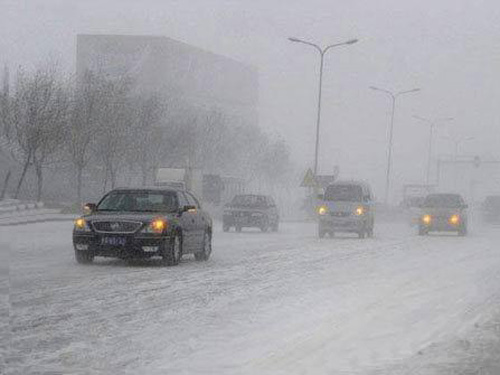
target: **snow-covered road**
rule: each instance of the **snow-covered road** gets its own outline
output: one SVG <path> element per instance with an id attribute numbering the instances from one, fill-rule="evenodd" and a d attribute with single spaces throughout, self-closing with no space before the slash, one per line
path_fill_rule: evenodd
<path id="1" fill-rule="evenodd" d="M 6 371 L 12 374 L 48 373 L 85 374 L 367 374 L 411 357 L 431 344 L 445 340 L 458 331 L 466 329 L 500 299 L 500 228 L 474 229 L 469 237 L 441 236 L 419 237 L 405 224 L 379 224 L 374 239 L 360 240 L 350 236 L 320 240 L 316 238 L 314 224 L 284 224 L 280 233 L 215 233 L 213 258 L 205 264 L 186 257 L 178 267 L 164 268 L 152 261 L 127 263 L 119 260 L 99 259 L 89 267 L 74 263 L 71 241 L 71 223 L 58 222 L 12 227 L 0 227 L 2 312 L 10 311 L 10 325 L 4 320 L 0 327 L 9 344 L 0 347 L 7 360 Z"/>

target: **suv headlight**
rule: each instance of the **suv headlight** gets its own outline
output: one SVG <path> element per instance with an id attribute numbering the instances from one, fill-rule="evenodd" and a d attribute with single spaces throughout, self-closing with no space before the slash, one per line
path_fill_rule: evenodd
<path id="1" fill-rule="evenodd" d="M 460 222 L 460 216 L 456 214 L 452 215 L 449 219 L 449 223 L 452 225 L 458 225 Z"/>
<path id="2" fill-rule="evenodd" d="M 140 231 L 143 233 L 153 233 L 160 234 L 164 232 L 168 227 L 168 222 L 163 218 L 155 218 L 147 225 Z"/>
<path id="3" fill-rule="evenodd" d="M 88 222 L 82 217 L 79 218 L 74 221 L 74 227 L 75 231 L 82 232 L 91 232 L 91 229 Z"/>

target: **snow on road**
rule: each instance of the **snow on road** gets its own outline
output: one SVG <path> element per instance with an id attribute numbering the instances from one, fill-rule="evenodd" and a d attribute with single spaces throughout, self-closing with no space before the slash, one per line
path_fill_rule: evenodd
<path id="1" fill-rule="evenodd" d="M 401 224 L 380 224 L 374 239 L 360 240 L 349 236 L 320 240 L 316 238 L 314 224 L 284 224 L 280 233 L 215 233 L 213 258 L 207 263 L 199 263 L 188 257 L 178 267 L 164 268 L 154 261 L 127 262 L 111 259 L 99 259 L 89 267 L 74 263 L 71 242 L 71 223 L 59 222 L 0 228 L 0 237 L 4 254 L 8 248 L 10 272 L 6 277 L 6 267 L 1 268 L 3 290 L 8 279 L 10 296 L 1 300 L 10 305 L 10 348 L 7 353 L 7 368 L 11 374 L 48 373 L 109 374 L 365 374 L 405 360 L 424 348 L 468 327 L 499 298 L 500 273 L 499 228 L 478 229 L 466 238 L 443 236 L 418 237 L 408 226 Z"/>

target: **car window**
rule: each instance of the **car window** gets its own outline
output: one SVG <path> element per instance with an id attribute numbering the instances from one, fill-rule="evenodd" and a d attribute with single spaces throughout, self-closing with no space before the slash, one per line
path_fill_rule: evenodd
<path id="1" fill-rule="evenodd" d="M 139 212 L 174 212 L 178 207 L 178 203 L 176 195 L 174 192 L 164 192 L 140 190 L 136 191 L 130 190 L 132 191 L 115 191 L 110 193 L 103 198 L 96 208 L 100 211 L 116 211 Z"/>
<path id="2" fill-rule="evenodd" d="M 451 194 L 435 194 L 427 196 L 425 200 L 423 205 L 426 207 L 445 208 L 456 208 L 462 206 L 464 203 L 463 199 L 459 195 Z"/>
<path id="3" fill-rule="evenodd" d="M 249 207 L 257 207 L 261 208 L 263 207 L 267 207 L 267 203 L 265 197 L 261 196 L 251 195 L 238 195 L 233 198 L 233 199 L 231 203 L 232 206 Z"/>
<path id="4" fill-rule="evenodd" d="M 336 201 L 344 201 L 353 202 L 362 200 L 362 190 L 361 186 L 352 184 L 341 184 L 337 185 L 331 185 L 327 187 L 324 197 L 325 200 Z"/>
<path id="5" fill-rule="evenodd" d="M 196 206 L 198 209 L 200 206 L 199 202 L 191 193 L 187 192 L 186 192 L 186 197 L 189 203 L 189 205 Z"/>
<path id="6" fill-rule="evenodd" d="M 178 193 L 179 203 L 180 207 L 184 207 L 185 206 L 190 205 L 189 201 L 187 197 L 184 192 L 180 192 Z"/>

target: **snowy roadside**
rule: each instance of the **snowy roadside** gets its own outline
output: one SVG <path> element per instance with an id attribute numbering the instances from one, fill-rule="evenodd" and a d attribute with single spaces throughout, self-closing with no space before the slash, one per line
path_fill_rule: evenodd
<path id="1" fill-rule="evenodd" d="M 314 224 L 287 224 L 276 234 L 252 231 L 221 233 L 220 227 L 216 228 L 213 257 L 207 264 L 185 259 L 178 268 L 165 269 L 150 262 L 127 262 L 101 259 L 90 267 L 76 266 L 72 255 L 70 222 L 64 223 L 46 223 L 0 229 L 0 237 L 10 243 L 10 349 L 8 355 L 11 374 L 47 373 L 252 374 L 368 374 L 376 368 L 392 369 L 396 364 L 420 358 L 417 353 L 441 342 L 451 342 L 457 331 L 467 332 L 488 311 L 498 295 L 500 259 L 496 244 L 500 235 L 495 231 L 474 232 L 471 237 L 439 236 L 420 238 L 406 225 L 379 225 L 375 238 L 363 241 L 349 236 L 320 240 L 316 238 Z"/>
<path id="2" fill-rule="evenodd" d="M 424 375 L 496 375 L 500 374 L 500 308 L 496 302 L 493 310 L 489 313 L 485 312 L 473 325 L 464 331 L 455 333 L 445 341 L 435 343 L 420 351 L 413 357 L 403 362 L 393 366 L 374 371 L 369 375 L 397 375 L 401 374 Z"/>

